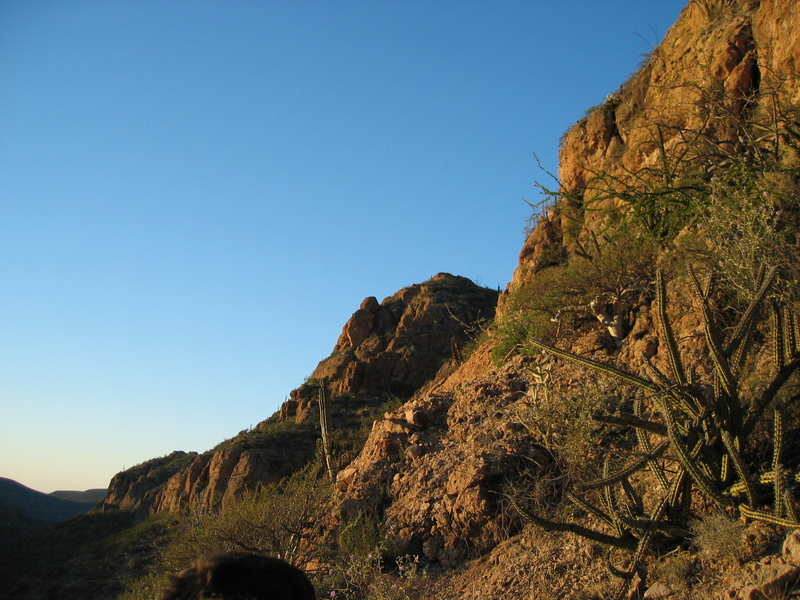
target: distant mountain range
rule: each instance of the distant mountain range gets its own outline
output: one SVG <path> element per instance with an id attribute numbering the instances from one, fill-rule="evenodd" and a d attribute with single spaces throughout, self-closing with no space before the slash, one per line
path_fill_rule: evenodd
<path id="1" fill-rule="evenodd" d="M 60 522 L 90 511 L 104 495 L 105 490 L 90 490 L 82 492 L 74 491 L 59 491 L 49 495 L 29 488 L 11 479 L 0 477 L 0 512 L 21 514 L 24 518 L 47 522 Z"/>

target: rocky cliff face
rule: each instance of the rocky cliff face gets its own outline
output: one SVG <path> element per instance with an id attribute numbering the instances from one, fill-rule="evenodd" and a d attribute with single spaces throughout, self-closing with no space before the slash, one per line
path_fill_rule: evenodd
<path id="1" fill-rule="evenodd" d="M 319 379 L 328 378 L 333 392 L 334 424 L 348 427 L 356 411 L 368 412 L 394 396 L 409 397 L 422 386 L 432 380 L 443 367 L 455 368 L 466 345 L 478 333 L 480 324 L 493 318 L 498 292 L 477 286 L 468 279 L 441 273 L 426 282 L 405 288 L 380 303 L 374 298 L 367 298 L 345 325 L 330 357 L 319 363 L 309 382 L 296 389 L 277 415 L 200 455 L 179 453 L 151 461 L 123 472 L 113 478 L 103 503 L 104 509 L 133 509 L 143 514 L 188 509 L 204 512 L 226 505 L 245 490 L 280 479 L 296 471 L 314 456 L 319 431 L 316 422 Z"/>
<path id="2" fill-rule="evenodd" d="M 510 287 L 519 287 L 547 264 L 554 243 L 572 249 L 575 239 L 589 231 L 600 232 L 615 208 L 624 207 L 624 202 L 609 190 L 616 187 L 619 192 L 634 176 L 646 179 L 668 162 L 670 169 L 693 168 L 711 171 L 726 153 L 735 153 L 747 134 L 742 129 L 744 118 L 768 125 L 760 135 L 775 135 L 789 115 L 776 112 L 776 107 L 800 105 L 800 9 L 796 3 L 779 0 L 692 0 L 644 65 L 618 90 L 567 131 L 560 150 L 558 171 L 561 189 L 565 194 L 564 211 L 544 218 L 525 243 Z"/>
<path id="3" fill-rule="evenodd" d="M 525 242 L 509 289 L 499 300 L 498 319 L 510 293 L 533 281 L 544 268 L 574 251 L 576 242 L 589 231 L 600 232 L 615 212 L 627 210 L 623 193 L 615 197 L 613 181 L 622 191 L 635 175 L 644 177 L 666 159 L 673 168 L 698 168 L 702 177 L 713 171 L 724 154 L 710 155 L 714 149 L 734 154 L 741 141 L 743 117 L 776 125 L 764 135 L 775 135 L 787 115 L 776 112 L 774 107 L 800 105 L 800 6 L 796 2 L 760 1 L 692 0 L 645 65 L 618 91 L 567 131 L 560 153 L 559 177 L 565 200 L 561 211 L 544 216 Z M 507 488 L 524 485 L 525 477 L 547 472 L 551 461 L 542 437 L 521 426 L 517 416 L 536 404 L 541 380 L 540 364 L 521 355 L 499 366 L 490 359 L 490 342 L 452 373 L 418 392 L 407 404 L 376 422 L 360 456 L 338 474 L 336 485 L 341 515 L 379 509 L 399 547 L 449 566 L 468 556 L 489 552 L 483 560 L 494 574 L 480 592 L 487 597 L 535 593 L 537 577 L 519 578 L 502 566 L 519 562 L 504 541 L 521 527 L 503 501 Z M 664 350 L 659 348 L 656 317 L 648 299 L 631 311 L 628 335 L 617 355 L 617 365 L 639 373 L 645 355 L 661 368 L 668 369 Z M 554 597 L 568 597 L 591 586 L 590 579 L 605 577 L 587 566 L 586 557 L 596 557 L 597 548 L 577 545 L 573 556 L 558 546 L 562 541 L 553 541 L 544 564 L 576 570 L 571 582 L 550 582 Z M 671 316 L 688 364 L 700 367 L 702 324 L 691 309 L 691 295 L 679 286 L 673 286 Z M 551 392 L 567 398 L 599 388 L 603 383 L 556 360 L 551 374 Z M 566 341 L 572 350 L 588 355 L 604 356 L 603 344 L 592 344 L 592 333 Z M 536 562 L 537 542 L 528 540 L 512 552 L 525 554 L 525 564 Z M 699 151 L 692 147 L 699 136 L 711 141 Z M 605 174 L 602 183 L 613 185 L 600 189 L 599 174 Z M 473 580 L 463 589 L 477 589 Z"/>
<path id="4" fill-rule="evenodd" d="M 521 417 L 541 409 L 544 381 L 555 398 L 571 398 L 603 392 L 603 380 L 555 359 L 549 366 L 532 357 L 516 356 L 499 365 L 491 357 L 491 341 L 462 357 L 470 329 L 494 317 L 497 294 L 450 275 L 440 274 L 427 282 L 406 288 L 381 302 L 367 297 L 344 327 L 331 356 L 319 363 L 308 383 L 295 389 L 276 417 L 258 426 L 262 440 L 254 443 L 250 434 L 198 457 L 154 486 L 139 480 L 146 474 L 122 474 L 109 492 L 106 503 L 121 507 L 140 504 L 156 511 L 189 507 L 205 510 L 234 496 L 239 489 L 280 476 L 311 455 L 316 435 L 314 424 L 319 379 L 329 380 L 338 414 L 376 405 L 392 395 L 411 399 L 375 422 L 360 454 L 336 474 L 337 518 L 371 510 L 381 515 L 398 551 L 418 554 L 448 567 L 475 555 L 483 555 L 461 581 L 456 574 L 450 589 L 462 590 L 462 597 L 442 591 L 436 598 L 467 597 L 467 592 L 489 597 L 538 595 L 544 585 L 553 597 L 576 597 L 607 576 L 597 547 L 573 539 L 566 547 L 560 534 L 543 533 L 537 538 L 513 537 L 523 526 L 506 501 L 508 490 L 547 480 L 552 464 L 550 432 L 524 426 Z M 624 199 L 598 186 L 598 174 L 605 173 L 623 189 L 632 173 L 644 175 L 662 160 L 684 160 L 698 135 L 731 153 L 740 142 L 742 114 L 776 123 L 785 116 L 769 112 L 775 103 L 800 105 L 800 5 L 782 0 L 692 0 L 642 69 L 609 98 L 569 130 L 561 147 L 559 177 L 566 199 L 561 211 L 544 216 L 525 242 L 511 284 L 499 302 L 540 275 L 541 270 L 574 251 L 576 240 L 590 231 L 599 232 L 613 211 L 626 210 Z M 657 336 L 657 316 L 646 297 L 630 312 L 628 334 L 616 356 L 618 366 L 638 371 L 645 355 L 666 372 L 668 365 Z M 687 293 L 673 287 L 670 314 L 689 363 L 701 354 L 702 322 L 691 312 Z M 581 353 L 608 358 L 592 332 L 579 332 L 561 344 Z M 288 438 L 272 439 L 265 432 L 277 423 L 308 427 L 289 445 Z M 712 169 L 713 163 L 697 153 L 690 156 L 701 169 Z"/>
<path id="5" fill-rule="evenodd" d="M 105 496 L 97 508 L 104 511 L 119 510 L 141 510 L 146 514 L 154 501 L 155 497 L 169 479 L 177 472 L 189 465 L 197 455 L 178 451 L 165 457 L 153 459 L 119 473 L 112 478 Z"/>

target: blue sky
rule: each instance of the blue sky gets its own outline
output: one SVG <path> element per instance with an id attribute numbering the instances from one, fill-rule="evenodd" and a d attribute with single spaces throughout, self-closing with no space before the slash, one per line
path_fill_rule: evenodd
<path id="1" fill-rule="evenodd" d="M 0 0 L 0 474 L 42 491 L 104 487 L 118 470 L 176 450 L 203 451 L 268 417 L 332 349 L 344 323 L 366 295 L 382 298 L 444 270 L 492 287 L 504 287 L 513 273 L 530 209 L 521 199 L 538 200 L 535 181 L 548 179 L 538 168 L 534 154 L 554 173 L 561 134 L 621 84 L 678 17 L 683 0 L 560 1 L 382 0 L 365 1 Z"/>

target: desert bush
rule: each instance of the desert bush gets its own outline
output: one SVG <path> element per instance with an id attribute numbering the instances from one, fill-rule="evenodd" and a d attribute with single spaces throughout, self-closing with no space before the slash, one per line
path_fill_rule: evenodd
<path id="1" fill-rule="evenodd" d="M 320 475 L 319 461 L 315 460 L 294 474 L 276 483 L 263 485 L 254 490 L 246 492 L 217 513 L 200 516 L 187 516 L 182 536 L 165 553 L 164 560 L 173 564 L 185 563 L 185 559 L 220 550 L 240 550 L 276 556 L 294 564 L 302 564 L 314 557 L 308 554 L 313 551 L 305 542 L 311 535 L 314 523 L 325 514 L 330 497 L 330 482 Z"/>
<path id="2" fill-rule="evenodd" d="M 340 524 L 336 537 L 336 545 L 328 558 L 329 569 L 326 575 L 321 578 L 318 585 L 323 597 L 341 600 L 408 600 L 419 597 L 418 590 L 426 577 L 425 569 L 420 566 L 419 557 L 414 555 L 395 555 L 389 546 L 379 518 L 374 513 L 360 513 L 343 520 Z"/>
<path id="3" fill-rule="evenodd" d="M 553 342 L 561 336 L 570 334 L 576 327 L 576 320 L 584 316 L 590 317 L 589 323 L 599 323 L 606 328 L 618 347 L 626 334 L 626 321 L 631 309 L 651 288 L 650 284 L 655 274 L 656 257 L 660 248 L 659 243 L 633 227 L 619 226 L 601 235 L 592 235 L 586 243 L 577 245 L 576 251 L 567 263 L 547 268 L 539 272 L 534 278 L 511 292 L 504 316 L 496 322 L 493 332 L 495 337 L 494 358 L 499 361 L 520 350 L 531 350 L 528 341 L 534 339 Z"/>
<path id="4" fill-rule="evenodd" d="M 742 303 L 749 302 L 757 291 L 759 274 L 764 264 L 776 267 L 776 282 L 769 295 L 797 308 L 800 293 L 797 285 L 800 275 L 800 250 L 798 246 L 800 227 L 800 187 L 797 180 L 800 173 L 773 169 L 766 171 L 756 169 L 742 160 L 711 179 L 708 204 L 698 218 L 699 239 L 708 243 L 698 251 L 714 269 L 730 292 L 732 298 Z"/>

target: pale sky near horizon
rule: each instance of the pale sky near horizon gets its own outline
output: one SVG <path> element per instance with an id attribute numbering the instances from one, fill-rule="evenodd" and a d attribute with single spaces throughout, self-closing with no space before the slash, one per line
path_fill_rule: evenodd
<path id="1" fill-rule="evenodd" d="M 116 471 L 175 450 L 203 451 L 268 417 L 332 349 L 344 323 L 367 295 L 382 298 L 442 271 L 462 275 L 491 288 L 505 287 L 515 268 L 530 207 L 521 199 L 539 200 L 535 181 L 547 181 L 534 156 L 555 173 L 559 140 L 566 129 L 620 86 L 679 16 L 684 0 L 478 1 L 467 0 L 281 1 L 140 0 L 0 1 L 0 453 L 0 474 L 40 491 L 105 487 Z"/>

